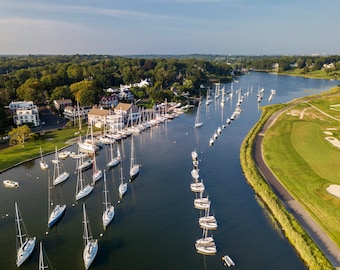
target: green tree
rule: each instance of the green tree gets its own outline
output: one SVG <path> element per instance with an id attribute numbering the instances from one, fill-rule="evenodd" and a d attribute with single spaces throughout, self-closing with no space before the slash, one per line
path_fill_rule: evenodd
<path id="1" fill-rule="evenodd" d="M 59 86 L 55 88 L 54 89 L 51 94 L 50 100 L 56 100 L 64 98 L 65 99 L 70 99 L 74 98 L 71 91 L 69 86 L 65 85 L 63 86 Z"/>
<path id="2" fill-rule="evenodd" d="M 12 145 L 22 145 L 24 148 L 24 141 L 28 139 L 30 134 L 31 134 L 31 129 L 26 125 L 21 125 L 23 126 L 19 126 L 16 128 L 12 128 L 12 130 L 8 132 L 8 136 L 10 136 L 9 144 Z"/>
<path id="3" fill-rule="evenodd" d="M 17 95 L 18 98 L 24 100 L 29 100 L 34 102 L 35 103 L 40 103 L 44 101 L 45 101 L 45 99 L 43 91 L 43 86 L 40 80 L 34 79 L 27 79 L 25 83 L 20 86 L 19 87 L 16 91 Z"/>
<path id="4" fill-rule="evenodd" d="M 70 89 L 75 98 L 79 103 L 82 106 L 90 106 L 96 103 L 96 102 L 98 98 L 98 94 L 100 93 L 101 89 L 97 87 L 97 86 L 94 81 L 90 80 L 85 80 L 71 84 Z"/>

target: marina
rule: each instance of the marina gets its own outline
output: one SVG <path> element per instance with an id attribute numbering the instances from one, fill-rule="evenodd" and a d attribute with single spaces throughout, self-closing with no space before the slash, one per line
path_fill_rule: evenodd
<path id="1" fill-rule="evenodd" d="M 52 160 L 56 153 L 44 157 L 44 161 L 51 167 L 44 171 L 40 169 L 40 158 L 1 173 L 1 180 L 10 179 L 17 182 L 20 188 L 14 189 L 0 187 L 1 209 L 0 252 L 7 255 L 0 258 L 0 268 L 5 269 L 16 269 L 15 222 L 15 211 L 14 202 L 18 202 L 30 234 L 43 243 L 52 265 L 58 269 L 66 269 L 63 263 L 67 262 L 69 269 L 84 269 L 83 252 L 84 248 L 83 237 L 85 229 L 83 221 L 91 221 L 91 236 L 97 240 L 97 253 L 90 256 L 88 261 L 91 269 L 224 269 L 221 257 L 227 253 L 231 255 L 237 269 L 252 269 L 255 265 L 260 269 L 307 269 L 294 250 L 259 204 L 253 192 L 244 179 L 239 163 L 239 149 L 244 137 L 261 115 L 255 91 L 242 101 L 242 110 L 219 134 L 213 145 L 209 146 L 209 139 L 233 114 L 237 101 L 235 97 L 225 101 L 222 109 L 220 100 L 222 96 L 213 99 L 209 106 L 202 102 L 200 116 L 204 125 L 198 129 L 194 127 L 196 112 L 195 108 L 180 116 L 128 137 L 118 144 L 121 158 L 120 164 L 106 171 L 106 190 L 103 180 L 90 184 L 92 190 L 86 197 L 76 200 L 75 193 L 78 177 L 81 182 L 91 179 L 94 171 L 77 169 L 77 161 L 69 156 L 62 160 L 64 170 L 70 173 L 68 180 L 59 184 L 67 210 L 61 219 L 47 232 L 48 170 L 53 170 Z M 331 87 L 330 82 L 278 76 L 267 74 L 254 73 L 240 78 L 237 87 L 247 90 L 253 85 L 254 89 L 259 85 L 264 88 L 261 106 L 267 104 L 270 89 L 276 89 L 275 97 L 270 102 L 285 102 L 300 96 L 327 90 Z M 197 184 L 190 173 L 193 168 L 193 159 L 199 168 L 199 186 L 208 193 L 212 203 L 200 210 L 194 208 L 193 201 L 202 191 L 191 192 L 190 184 Z M 102 219 L 103 196 L 109 189 L 110 200 L 115 209 L 115 216 L 104 231 Z M 104 170 L 110 160 L 110 143 L 97 152 L 96 161 L 98 168 Z M 37 269 L 40 249 L 36 246 L 31 255 L 19 268 L 26 269 Z M 132 182 L 124 183 L 123 179 L 130 179 L 130 163 L 137 160 L 142 166 L 138 175 Z M 209 226 L 212 204 L 214 217 L 218 222 L 218 227 L 212 226 L 214 242 L 209 241 Z M 127 183 L 128 189 L 123 198 L 119 194 L 119 186 Z M 75 143 L 63 150 L 78 153 Z M 205 216 L 208 222 L 200 226 L 198 219 Z M 217 255 L 208 256 L 200 253 Z"/>

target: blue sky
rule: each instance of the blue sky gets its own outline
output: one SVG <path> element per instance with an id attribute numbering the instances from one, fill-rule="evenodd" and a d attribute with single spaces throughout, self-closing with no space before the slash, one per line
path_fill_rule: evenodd
<path id="1" fill-rule="evenodd" d="M 44 0 L 0 0 L 0 54 L 99 54 L 122 55 L 159 54 L 229 54 L 233 55 L 280 54 L 340 54 L 340 0 L 334 0 L 185 0 Z"/>

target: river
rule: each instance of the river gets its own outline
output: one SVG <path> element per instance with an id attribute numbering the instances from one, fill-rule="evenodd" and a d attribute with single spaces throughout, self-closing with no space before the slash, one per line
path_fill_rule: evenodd
<path id="1" fill-rule="evenodd" d="M 325 91 L 336 85 L 337 81 L 316 80 L 254 72 L 239 78 L 239 82 L 233 84 L 234 94 L 233 100 L 228 100 L 222 109 L 219 100 L 206 107 L 204 100 L 201 109 L 201 118 L 204 124 L 200 129 L 194 129 L 196 109 L 133 137 L 137 159 L 141 166 L 140 175 L 133 181 L 128 183 L 128 192 L 121 200 L 118 195 L 119 175 L 119 166 L 106 172 L 111 201 L 117 213 L 105 232 L 102 227 L 101 218 L 103 206 L 103 181 L 97 182 L 92 193 L 84 200 L 93 236 L 98 239 L 99 247 L 98 254 L 90 269 L 142 270 L 157 269 L 163 270 L 196 269 L 214 270 L 225 268 L 220 257 L 226 254 L 230 255 L 236 264 L 235 269 L 283 269 L 307 269 L 294 250 L 260 204 L 242 173 L 239 158 L 239 150 L 244 137 L 260 117 L 261 113 L 259 107 L 268 104 L 270 89 L 276 89 L 276 95 L 272 98 L 271 103 L 287 102 L 295 98 Z M 75 171 L 76 162 L 71 157 L 63 161 L 64 169 L 71 174 L 70 178 L 57 189 L 67 207 L 65 214 L 57 225 L 47 230 L 47 173 L 40 170 L 38 159 L 2 173 L 0 179 L 11 179 L 19 182 L 20 187 L 14 190 L 0 186 L 0 269 L 16 269 L 16 255 L 14 211 L 14 201 L 18 203 L 24 222 L 30 236 L 36 236 L 38 241 L 42 241 L 49 260 L 55 269 L 84 269 L 82 258 L 83 246 L 82 202 L 75 203 L 76 176 Z M 197 221 L 202 212 L 194 208 L 193 202 L 195 195 L 190 190 L 192 162 L 190 152 L 195 149 L 198 151 L 200 163 L 200 176 L 205 184 L 205 194 L 211 199 L 212 207 L 211 211 L 217 219 L 218 229 L 213 233 L 217 247 L 217 254 L 213 256 L 205 256 L 196 253 L 194 242 L 203 235 Z M 235 91 L 241 87 L 244 92 L 253 88 L 252 93 L 241 103 L 242 113 L 229 126 L 225 128 L 213 146 L 209 146 L 208 141 L 215 131 L 233 112 L 236 102 Z M 127 138 L 119 146 L 123 156 L 124 181 L 128 180 L 131 138 Z M 38 269 L 38 245 L 32 255 L 20 268 L 23 269 Z M 109 150 L 107 146 L 100 150 L 97 160 L 100 168 L 104 169 L 108 158 Z M 264 97 L 259 105 L 257 101 L 257 90 L 264 87 Z M 54 156 L 49 154 L 46 158 L 53 173 L 51 160 Z M 71 145 L 67 150 L 76 151 L 76 145 Z M 90 180 L 91 169 L 85 175 Z M 226 90 L 230 90 L 232 85 L 226 84 Z"/>

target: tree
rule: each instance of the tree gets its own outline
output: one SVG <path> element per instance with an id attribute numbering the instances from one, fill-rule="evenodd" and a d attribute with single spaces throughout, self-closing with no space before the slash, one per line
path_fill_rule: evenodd
<path id="1" fill-rule="evenodd" d="M 35 79 L 27 79 L 25 83 L 20 86 L 16 91 L 18 98 L 22 99 L 23 100 L 29 100 L 34 102 L 35 103 L 39 103 L 43 102 L 45 98 L 43 92 L 43 88 L 42 84 L 39 80 Z"/>
<path id="2" fill-rule="evenodd" d="M 8 136 L 10 136 L 9 144 L 11 145 L 15 145 L 18 144 L 23 146 L 24 148 L 24 141 L 28 139 L 30 134 L 31 134 L 31 129 L 26 125 L 22 125 L 24 126 L 19 126 L 16 128 L 12 128 L 12 130 L 8 132 Z"/>
<path id="3" fill-rule="evenodd" d="M 70 89 L 75 98 L 79 103 L 82 106 L 90 106 L 96 103 L 98 96 L 98 95 L 101 90 L 92 80 L 83 80 L 83 81 L 71 84 Z"/>

